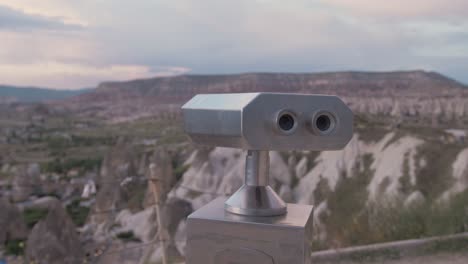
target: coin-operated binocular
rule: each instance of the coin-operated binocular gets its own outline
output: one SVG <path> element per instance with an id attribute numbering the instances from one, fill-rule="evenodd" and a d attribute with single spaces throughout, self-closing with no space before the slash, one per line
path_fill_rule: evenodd
<path id="1" fill-rule="evenodd" d="M 269 185 L 269 151 L 314 150 L 318 151 L 343 149 L 352 137 L 353 115 L 351 110 L 336 96 L 274 93 L 243 93 L 239 94 L 198 94 L 182 107 L 186 132 L 194 142 L 203 145 L 247 149 L 244 185 L 228 199 L 220 197 L 196 211 L 188 217 L 187 236 L 187 264 L 259 263 L 280 264 L 310 263 L 310 249 L 313 207 L 308 205 L 286 204 Z"/>

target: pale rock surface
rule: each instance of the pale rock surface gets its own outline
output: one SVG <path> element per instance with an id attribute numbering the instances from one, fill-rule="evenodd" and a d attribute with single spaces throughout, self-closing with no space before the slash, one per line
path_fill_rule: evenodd
<path id="1" fill-rule="evenodd" d="M 82 198 L 87 199 L 91 197 L 92 195 L 96 194 L 96 186 L 94 181 L 92 180 L 88 180 L 83 189 L 83 191 L 81 195 Z"/>
<path id="2" fill-rule="evenodd" d="M 156 219 L 154 215 L 154 208 L 150 207 L 142 211 L 133 214 L 128 210 L 126 209 L 119 212 L 116 217 L 116 223 L 121 226 L 115 231 L 116 233 L 128 231 L 132 231 L 134 235 L 144 242 L 149 242 L 154 238 L 155 230 L 153 229 L 157 228 L 157 223 Z"/>
<path id="3" fill-rule="evenodd" d="M 308 159 L 305 157 L 303 157 L 298 163 L 295 168 L 295 173 L 297 178 L 300 179 L 306 175 L 308 167 Z"/>
<path id="4" fill-rule="evenodd" d="M 426 200 L 423 194 L 419 191 L 414 191 L 408 196 L 404 202 L 404 207 L 409 208 L 410 208 L 413 206 L 415 206 L 422 205 Z"/>
<path id="5" fill-rule="evenodd" d="M 119 145 L 112 149 L 104 159 L 101 168 L 100 176 L 97 183 L 100 187 L 96 194 L 96 198 L 95 203 L 91 209 L 91 215 L 88 220 L 88 224 L 93 230 L 94 239 L 101 241 L 106 239 L 110 229 L 113 225 L 115 217 L 124 203 L 123 198 L 123 188 L 121 184 L 123 180 L 129 177 L 136 179 L 135 175 L 137 175 L 136 168 L 137 160 L 135 155 L 133 149 Z"/>
<path id="6" fill-rule="evenodd" d="M 318 205 L 314 207 L 313 224 L 314 228 L 313 231 L 315 232 L 314 236 L 315 236 L 320 240 L 325 240 L 327 235 L 327 233 L 324 227 L 325 225 L 326 224 L 321 221 L 320 216 L 323 214 L 328 213 L 328 206 L 327 201 L 323 201 Z"/>
<path id="7" fill-rule="evenodd" d="M 55 197 L 50 196 L 46 196 L 34 200 L 30 202 L 26 203 L 19 204 L 18 207 L 22 210 L 35 208 L 33 209 L 46 209 L 50 207 L 51 205 L 57 201 L 57 198 Z"/>
<path id="8" fill-rule="evenodd" d="M 279 183 L 280 184 L 286 185 L 290 185 L 291 181 L 291 174 L 289 170 L 288 166 L 279 153 L 275 151 L 270 151 L 270 184 L 275 181 Z"/>
<path id="9" fill-rule="evenodd" d="M 399 180 L 402 175 L 402 170 L 405 157 L 405 153 L 409 153 L 410 161 L 416 153 L 416 148 L 424 141 L 413 137 L 406 136 L 398 139 L 388 146 L 382 147 L 382 144 L 377 144 L 377 148 L 373 149 L 372 154 L 375 159 L 372 165 L 372 169 L 375 170 L 372 180 L 368 187 L 371 199 L 374 200 L 383 196 L 379 187 L 387 178 L 389 184 L 385 191 L 383 194 L 390 196 L 394 196 L 398 195 Z M 414 164 L 410 163 L 410 178 L 412 183 L 415 184 Z"/>
<path id="10" fill-rule="evenodd" d="M 278 195 L 282 198 L 284 202 L 289 203 L 293 203 L 294 201 L 294 200 L 291 188 L 289 185 L 281 185 L 279 190 Z"/>
<path id="11" fill-rule="evenodd" d="M 446 200 L 453 195 L 464 191 L 468 186 L 468 148 L 464 148 L 456 157 L 454 164 L 453 162 L 452 167 L 454 181 L 451 188 L 450 188 L 443 193 L 441 197 L 442 200 Z"/>
<path id="12" fill-rule="evenodd" d="M 320 153 L 316 160 L 316 164 L 300 181 L 298 185 L 294 190 L 294 197 L 297 202 L 301 204 L 315 204 L 313 193 L 317 186 L 320 180 L 320 177 L 326 178 L 331 189 L 334 190 L 340 176 L 344 171 L 348 175 L 350 175 L 355 162 L 362 153 L 362 147 L 356 135 L 354 136 L 346 148 L 341 151 L 325 151 Z"/>

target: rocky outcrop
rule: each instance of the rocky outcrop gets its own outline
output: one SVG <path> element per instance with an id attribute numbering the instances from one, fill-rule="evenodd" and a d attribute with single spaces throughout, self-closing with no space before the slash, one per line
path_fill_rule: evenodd
<path id="1" fill-rule="evenodd" d="M 153 207 L 152 207 L 136 213 L 133 213 L 129 210 L 123 210 L 116 215 L 115 223 L 119 227 L 112 231 L 115 233 L 132 231 L 135 237 L 146 243 L 152 240 L 154 237 L 158 228 L 155 215 L 155 211 Z"/>
<path id="2" fill-rule="evenodd" d="M 177 180 L 173 170 L 173 158 L 166 149 L 162 148 L 158 148 L 145 160 L 142 172 L 150 181 L 154 181 L 157 186 L 159 194 L 159 199 L 162 203 L 167 199 L 167 194 L 171 191 L 172 187 L 176 184 Z M 155 201 L 153 191 L 150 184 L 148 184 L 145 200 L 145 207 L 147 206 L 154 205 Z"/>
<path id="3" fill-rule="evenodd" d="M 464 144 L 452 141 L 452 135 L 435 131 L 430 140 L 415 133 L 387 130 L 388 132 L 370 136 L 358 131 L 345 149 L 338 151 L 279 153 L 274 151 L 270 152 L 270 183 L 284 200 L 290 202 L 315 205 L 315 222 L 317 237 L 323 240 L 328 236 L 325 231 L 327 223 L 323 222 L 324 216 L 330 215 L 335 210 L 340 210 L 340 206 L 346 204 L 347 200 L 353 201 L 353 210 L 357 212 L 378 204 L 396 204 L 400 201 L 402 207 L 408 208 L 429 203 L 435 203 L 442 198 L 446 199 L 468 189 L 468 165 L 467 160 L 468 150 L 463 148 Z M 173 190 L 169 196 L 189 201 L 195 210 L 220 195 L 228 195 L 238 189 L 243 182 L 245 153 L 237 149 L 222 148 L 196 150 L 186 162 L 191 165 L 182 178 L 182 183 Z M 185 228 L 183 220 L 179 225 L 175 236 L 183 237 Z M 177 247 L 182 253 L 186 244 L 178 243 Z M 444 153 L 443 160 L 433 153 Z"/>
<path id="4" fill-rule="evenodd" d="M 11 173 L 14 177 L 12 183 L 13 188 L 11 193 L 13 201 L 18 202 L 24 201 L 28 199 L 30 195 L 34 194 L 40 187 L 39 183 L 40 169 L 38 164 L 32 164 L 28 165 L 21 165 L 13 168 Z"/>
<path id="5" fill-rule="evenodd" d="M 57 199 L 58 198 L 50 196 L 46 196 L 34 200 L 28 203 L 18 204 L 19 208 L 24 211 L 26 209 L 45 209 L 49 208 L 52 204 L 56 203 Z"/>
<path id="6" fill-rule="evenodd" d="M 28 231 L 21 212 L 17 207 L 4 199 L 0 199 L 0 245 L 4 245 L 6 241 L 11 240 L 21 240 L 26 238 Z"/>
<path id="7" fill-rule="evenodd" d="M 130 183 L 138 180 L 136 168 L 137 161 L 137 157 L 133 149 L 122 144 L 119 144 L 111 150 L 104 160 L 101 169 L 100 176 L 97 183 L 98 187 L 98 191 L 96 195 L 96 199 L 91 211 L 91 215 L 89 221 L 90 224 L 95 231 L 94 234 L 96 239 L 101 240 L 105 238 L 108 230 L 112 225 L 117 214 L 124 206 L 126 202 L 124 198 L 124 188 Z"/>
<path id="8" fill-rule="evenodd" d="M 165 204 L 161 214 L 164 218 L 163 222 L 167 224 L 167 230 L 172 237 L 174 236 L 181 222 L 185 220 L 189 214 L 190 214 L 194 211 L 190 202 L 185 200 L 174 198 L 170 198 Z"/>
<path id="9" fill-rule="evenodd" d="M 69 264 L 82 263 L 84 258 L 84 253 L 74 224 L 58 200 L 49 206 L 47 216 L 36 224 L 29 235 L 26 245 L 26 257 L 28 263 L 49 264 Z"/>
<path id="10" fill-rule="evenodd" d="M 87 222 L 95 240 L 102 241 L 113 238 L 116 233 L 131 231 L 139 239 L 144 242 L 152 241 L 158 229 L 156 218 L 154 213 L 155 195 L 149 183 L 153 179 L 160 193 L 159 202 L 165 204 L 166 196 L 176 182 L 175 174 L 173 170 L 172 157 L 166 149 L 160 148 L 142 155 L 138 156 L 133 149 L 122 145 L 115 147 L 105 159 L 102 166 L 95 203 L 92 208 L 91 215 Z M 180 222 L 180 215 L 184 215 L 180 208 L 179 203 L 174 203 L 174 207 L 170 207 L 165 213 L 169 218 L 171 224 Z"/>
<path id="11" fill-rule="evenodd" d="M 243 183 L 245 166 L 245 154 L 241 150 L 229 148 L 216 148 L 210 152 L 206 149 L 198 150 L 194 152 L 187 162 L 191 166 L 184 175 L 181 182 L 171 194 L 171 196 L 180 198 L 191 201 L 193 209 L 197 209 L 219 195 L 229 195 L 238 190 Z M 292 180 L 289 168 L 285 162 L 277 152 L 270 152 L 270 163 L 271 183 L 272 187 L 278 191 L 283 188 L 283 191 L 279 194 L 289 195 L 289 186 Z"/>

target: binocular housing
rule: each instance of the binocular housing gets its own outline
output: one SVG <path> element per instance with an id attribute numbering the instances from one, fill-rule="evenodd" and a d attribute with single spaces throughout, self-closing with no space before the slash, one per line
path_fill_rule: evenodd
<path id="1" fill-rule="evenodd" d="M 298 94 L 272 93 L 241 93 L 239 94 L 201 94 L 194 97 L 182 107 L 185 124 L 185 130 L 194 142 L 202 145 L 238 148 L 249 150 L 276 150 L 280 151 L 297 150 L 335 150 L 342 149 L 350 140 L 353 134 L 353 113 L 337 96 Z"/>

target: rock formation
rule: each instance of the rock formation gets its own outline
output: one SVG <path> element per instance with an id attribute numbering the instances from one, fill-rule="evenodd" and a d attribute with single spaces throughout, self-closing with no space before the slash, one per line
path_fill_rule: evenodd
<path id="1" fill-rule="evenodd" d="M 29 264 L 32 262 L 40 264 L 75 264 L 82 263 L 84 259 L 84 253 L 76 229 L 76 227 L 59 201 L 57 201 L 49 206 L 47 216 L 36 224 L 30 234 L 26 243 L 26 258 Z"/>
<path id="2" fill-rule="evenodd" d="M 4 199 L 0 199 L 0 245 L 4 245 L 8 240 L 21 240 L 26 238 L 28 231 L 21 212 L 17 207 Z"/>
<path id="3" fill-rule="evenodd" d="M 180 105 L 198 93 L 261 92 L 282 92 L 328 94 L 337 95 L 344 99 L 356 113 L 385 115 L 391 117 L 426 119 L 444 123 L 466 118 L 468 113 L 468 92 L 464 85 L 434 72 L 416 71 L 384 72 L 378 73 L 360 72 L 312 73 L 308 74 L 258 73 L 231 75 L 188 75 L 121 82 L 108 82 L 100 84 L 95 91 L 83 95 L 67 101 L 67 107 L 74 110 L 78 109 L 84 115 L 89 114 L 96 115 L 116 121 L 135 119 L 140 117 L 158 115 L 165 118 L 178 114 Z"/>

